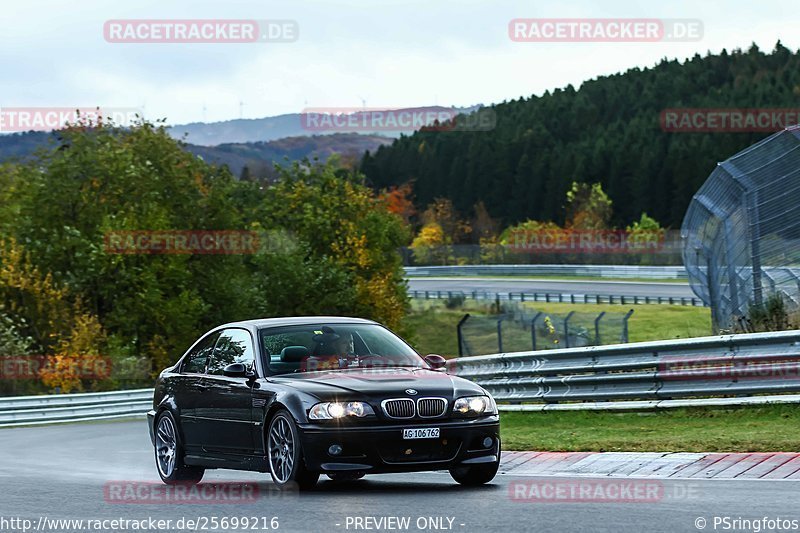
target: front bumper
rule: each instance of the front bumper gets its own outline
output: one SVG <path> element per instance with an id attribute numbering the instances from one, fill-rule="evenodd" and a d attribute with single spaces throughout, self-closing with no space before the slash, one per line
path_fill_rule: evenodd
<path id="1" fill-rule="evenodd" d="M 299 424 L 300 435 L 307 468 L 313 471 L 328 472 L 351 471 L 377 473 L 441 470 L 464 464 L 496 463 L 500 457 L 499 416 L 495 415 L 476 419 L 415 421 L 403 424 L 364 426 L 327 426 L 320 424 Z M 402 440 L 402 430 L 413 427 L 440 427 L 440 437 L 435 439 Z M 328 450 L 334 443 L 342 447 L 342 452 L 334 457 Z M 491 438 L 491 445 L 487 448 L 483 443 L 487 437 Z"/>

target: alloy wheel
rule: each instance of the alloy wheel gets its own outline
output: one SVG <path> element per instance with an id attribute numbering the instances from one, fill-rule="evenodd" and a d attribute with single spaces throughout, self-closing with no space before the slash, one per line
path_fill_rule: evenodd
<path id="1" fill-rule="evenodd" d="M 294 441 L 291 428 L 288 421 L 283 416 L 277 416 L 273 422 L 269 434 L 269 447 L 270 467 L 273 475 L 279 483 L 285 483 L 290 480 L 294 464 Z"/>
<path id="2" fill-rule="evenodd" d="M 156 450 L 158 461 L 157 461 L 160 472 L 164 477 L 169 478 L 173 473 L 175 469 L 177 442 L 174 424 L 169 416 L 162 416 L 158 424 L 156 439 Z"/>

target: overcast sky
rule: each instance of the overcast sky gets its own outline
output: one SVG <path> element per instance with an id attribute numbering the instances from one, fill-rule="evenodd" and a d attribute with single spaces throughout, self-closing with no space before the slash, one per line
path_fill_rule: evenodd
<path id="1" fill-rule="evenodd" d="M 368 107 L 399 107 L 437 104 L 463 106 L 514 99 L 634 67 L 652 66 L 662 58 L 687 58 L 697 53 L 749 47 L 752 41 L 770 51 L 778 39 L 792 49 L 800 48 L 800 15 L 795 2 L 783 1 L 568 1 L 535 0 L 517 1 L 433 0 L 409 1 L 374 0 L 352 1 L 293 0 L 287 1 L 121 1 L 81 0 L 76 2 L 20 0 L 4 2 L 0 19 L 0 61 L 3 71 L 0 99 L 1 107 L 143 107 L 148 118 L 165 117 L 170 124 L 238 118 L 253 118 L 300 111 L 307 107 L 359 107 L 364 99 Z M 515 18 L 607 18 L 699 18 L 705 27 L 702 41 L 686 42 L 628 43 L 517 43 L 508 38 L 508 22 Z M 104 22 L 111 19 L 292 19 L 299 25 L 299 40 L 289 43 L 207 44 L 146 44 L 106 42 L 103 33 Z"/>

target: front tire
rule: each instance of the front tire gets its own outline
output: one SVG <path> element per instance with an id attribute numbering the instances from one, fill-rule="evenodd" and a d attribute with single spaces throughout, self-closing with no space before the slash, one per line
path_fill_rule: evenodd
<path id="1" fill-rule="evenodd" d="M 468 465 L 451 468 L 449 471 L 453 479 L 461 485 L 470 486 L 477 486 L 485 484 L 491 481 L 495 476 L 499 468 L 499 459 L 497 462 L 485 464 Z"/>
<path id="2" fill-rule="evenodd" d="M 315 486 L 319 478 L 320 473 L 307 470 L 297 427 L 291 414 L 285 410 L 279 410 L 270 422 L 267 433 L 267 450 L 271 476 L 275 484 L 282 489 L 296 486 L 301 490 L 308 490 Z"/>
<path id="3" fill-rule="evenodd" d="M 157 469 L 160 477 L 164 483 L 169 485 L 184 484 L 197 484 L 202 480 L 205 470 L 201 467 L 187 465 L 183 464 L 183 452 L 175 419 L 169 411 L 161 412 L 156 420 L 155 433 L 155 444 L 154 449 Z"/>

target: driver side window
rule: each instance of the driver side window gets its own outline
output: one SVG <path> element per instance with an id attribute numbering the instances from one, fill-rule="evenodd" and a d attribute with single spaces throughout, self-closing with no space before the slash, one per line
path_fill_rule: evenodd
<path id="1" fill-rule="evenodd" d="M 253 343 L 249 332 L 245 330 L 232 328 L 224 330 L 217 343 L 211 360 L 208 367 L 208 374 L 215 375 L 223 375 L 224 368 L 233 363 L 241 363 L 245 365 L 248 370 L 254 370 L 254 353 Z"/>
<path id="2" fill-rule="evenodd" d="M 183 364 L 182 373 L 190 373 L 201 374 L 205 372 L 206 364 L 219 336 L 219 332 L 213 332 L 201 340 L 191 351 L 187 356 Z"/>

